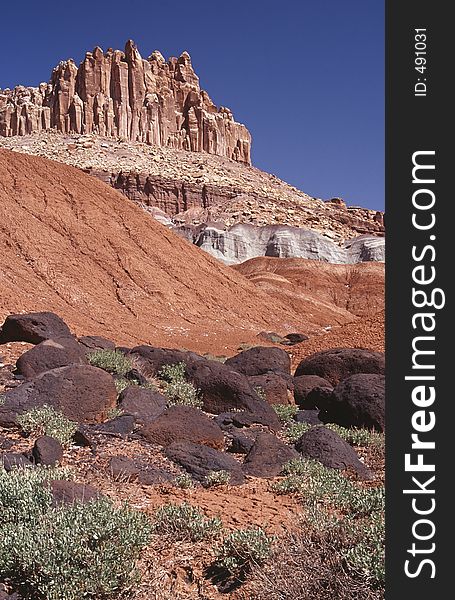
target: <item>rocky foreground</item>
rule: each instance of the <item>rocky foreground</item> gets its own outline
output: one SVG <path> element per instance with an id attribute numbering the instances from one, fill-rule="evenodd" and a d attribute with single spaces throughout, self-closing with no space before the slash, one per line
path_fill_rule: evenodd
<path id="1" fill-rule="evenodd" d="M 5 486 L 18 469 L 66 466 L 71 472 L 49 480 L 47 484 L 54 506 L 96 502 L 111 498 L 116 504 L 123 500 L 154 520 L 155 533 L 139 564 L 143 579 L 134 597 L 138 599 L 153 598 L 264 600 L 268 574 L 257 569 L 269 554 L 257 555 L 257 565 L 239 561 L 239 555 L 229 555 L 231 560 L 216 558 L 217 534 L 213 531 L 205 544 L 175 542 L 176 528 L 164 518 L 191 505 L 201 511 L 190 518 L 213 519 L 205 528 L 226 527 L 225 551 L 236 535 L 259 536 L 264 547 L 274 544 L 271 534 L 282 536 L 293 527 L 304 506 L 306 477 L 314 478 L 313 485 L 329 485 L 317 477 L 337 477 L 336 489 L 346 489 L 346 497 L 335 502 L 341 524 L 344 502 L 349 504 L 351 530 L 371 512 L 374 516 L 383 480 L 383 452 L 378 445 L 384 428 L 384 354 L 357 348 L 333 349 L 306 357 L 291 372 L 291 360 L 284 348 L 256 346 L 221 363 L 191 352 L 147 346 L 117 347 L 111 340 L 89 335 L 76 338 L 62 319 L 51 312 L 9 315 L 0 330 L 0 354 L 15 344 L 28 344 L 15 363 L 0 362 L 0 476 Z M 380 598 L 380 581 L 364 580 L 349 561 L 342 576 L 335 562 L 331 562 L 331 575 L 322 572 L 309 583 L 304 577 L 306 562 L 301 562 L 299 582 L 290 577 L 296 598 L 310 599 L 314 591 L 338 589 L 338 598 L 350 598 L 348 587 L 359 598 Z M 3 581 L 6 586 L 2 597 L 27 588 L 30 600 L 38 597 L 26 575 L 18 579 L 12 571 Z M 46 573 L 37 572 L 38 580 L 52 586 L 65 584 L 60 573 L 49 583 Z M 53 415 L 53 429 L 38 417 Z M 369 506 L 353 509 L 362 496 Z M 274 586 L 281 585 L 281 573 L 275 572 Z M 318 562 L 316 547 L 308 569 Z M 307 475 L 292 473 L 296 469 L 309 469 Z M 0 556 L 0 576 L 7 569 Z M 47 559 L 44 543 L 40 562 Z M 383 541 L 375 538 L 375 553 Z M 0 488 L 0 505 L 7 508 Z M 22 569 L 19 553 L 16 569 Z"/>

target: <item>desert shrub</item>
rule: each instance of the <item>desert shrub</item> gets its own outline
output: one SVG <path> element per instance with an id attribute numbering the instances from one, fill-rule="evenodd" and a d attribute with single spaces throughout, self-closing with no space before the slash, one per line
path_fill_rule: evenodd
<path id="1" fill-rule="evenodd" d="M 279 494 L 294 493 L 301 493 L 304 505 L 309 506 L 319 504 L 326 506 L 331 506 L 346 513 L 355 516 L 369 515 L 373 513 L 384 509 L 385 496 L 384 487 L 364 488 L 349 480 L 338 470 L 327 468 L 318 461 L 303 459 L 294 459 L 284 465 L 283 470 L 288 476 L 272 484 L 272 490 Z"/>
<path id="2" fill-rule="evenodd" d="M 257 395 L 263 400 L 267 400 L 266 393 L 263 387 L 261 386 L 257 386 L 253 388 Z"/>
<path id="3" fill-rule="evenodd" d="M 186 367 L 185 363 L 181 362 L 176 364 L 163 366 L 159 371 L 158 375 L 163 382 L 164 387 L 163 391 L 168 399 L 168 405 L 180 405 L 191 406 L 197 408 L 202 408 L 203 404 L 198 391 L 191 383 L 186 381 L 185 376 Z"/>
<path id="4" fill-rule="evenodd" d="M 350 444 L 354 446 L 367 447 L 372 447 L 380 449 L 384 449 L 384 443 L 385 439 L 384 434 L 379 432 L 362 428 L 359 429 L 355 428 L 352 429 L 343 427 L 336 424 L 329 423 L 325 426 L 334 431 L 341 437 Z"/>
<path id="5" fill-rule="evenodd" d="M 228 535 L 223 541 L 216 562 L 217 566 L 232 573 L 248 571 L 255 565 L 263 564 L 270 555 L 274 538 L 267 535 L 265 531 L 259 527 L 253 527 L 253 528 L 237 530 Z"/>
<path id="6" fill-rule="evenodd" d="M 107 499 L 98 500 L 85 504 L 77 503 L 53 509 L 51 492 L 44 484 L 46 479 L 60 478 L 64 473 L 54 469 L 35 468 L 31 469 L 18 469 L 8 473 L 0 472 L 0 503 L 2 518 L 0 525 L 0 580 L 7 580 L 25 598 L 32 600 L 79 600 L 83 598 L 103 599 L 115 598 L 136 579 L 135 562 L 142 547 L 147 543 L 150 533 L 150 526 L 145 515 L 124 507 L 117 508 Z"/>
<path id="7" fill-rule="evenodd" d="M 272 406 L 281 422 L 284 424 L 288 424 L 293 422 L 294 418 L 298 411 L 298 406 L 293 405 L 279 404 L 274 404 Z"/>
<path id="8" fill-rule="evenodd" d="M 189 489 L 195 486 L 192 478 L 189 474 L 184 474 L 177 476 L 174 481 L 177 486 L 182 489 Z"/>
<path id="9" fill-rule="evenodd" d="M 0 394 L 0 406 L 4 404 L 5 400 L 5 396 Z"/>
<path id="10" fill-rule="evenodd" d="M 168 504 L 164 505 L 157 510 L 155 514 L 155 521 L 153 527 L 153 532 L 159 534 L 169 536 L 173 541 L 184 540 L 196 542 L 205 539 L 214 537 L 219 534 L 222 528 L 222 521 L 218 518 L 207 518 L 196 508 L 186 503 L 178 505 L 174 504 Z"/>
<path id="11" fill-rule="evenodd" d="M 124 414 L 124 411 L 119 407 L 113 407 L 108 410 L 106 414 L 107 419 L 113 419 L 120 416 Z"/>
<path id="12" fill-rule="evenodd" d="M 24 433 L 29 434 L 50 436 L 58 440 L 64 446 L 70 445 L 74 434 L 77 428 L 77 423 L 69 419 L 60 411 L 55 409 L 52 406 L 44 405 L 39 407 L 35 407 L 21 414 L 17 417 L 17 421 Z"/>
<path id="13" fill-rule="evenodd" d="M 299 438 L 311 428 L 311 425 L 304 423 L 299 423 L 295 422 L 288 425 L 283 431 L 283 435 L 287 441 L 287 442 L 292 444 L 296 442 Z"/>
<path id="14" fill-rule="evenodd" d="M 229 484 L 231 476 L 229 472 L 224 470 L 217 471 L 210 471 L 205 477 L 203 481 L 203 485 L 208 488 L 213 487 L 225 485 Z"/>
<path id="15" fill-rule="evenodd" d="M 88 353 L 88 359 L 91 365 L 102 369 L 110 373 L 119 377 L 124 377 L 133 367 L 132 360 L 124 355 L 123 353 L 117 350 L 111 350 L 103 349 L 101 350 L 96 350 Z"/>
<path id="16" fill-rule="evenodd" d="M 341 520 L 332 518 L 323 511 L 317 509 L 301 516 L 296 528 L 279 538 L 275 544 L 271 558 L 262 566 L 255 568 L 252 574 L 247 593 L 253 598 L 266 598 L 270 600 L 312 600 L 316 599 L 321 600 L 382 600 L 384 596 L 384 544 L 383 515 L 378 512 L 364 520 L 351 518 Z"/>

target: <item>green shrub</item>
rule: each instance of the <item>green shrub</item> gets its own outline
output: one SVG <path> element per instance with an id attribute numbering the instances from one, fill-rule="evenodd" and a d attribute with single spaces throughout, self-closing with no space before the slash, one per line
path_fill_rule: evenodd
<path id="1" fill-rule="evenodd" d="M 186 367 L 185 363 L 181 362 L 175 364 L 165 365 L 159 370 L 158 374 L 159 378 L 169 383 L 176 381 L 185 381 L 186 375 Z"/>
<path id="2" fill-rule="evenodd" d="M 226 570 L 233 574 L 250 570 L 255 565 L 259 565 L 265 562 L 270 555 L 274 538 L 267 535 L 263 529 L 259 527 L 253 527 L 253 528 L 237 530 L 228 535 L 223 542 L 216 561 L 217 566 Z"/>
<path id="3" fill-rule="evenodd" d="M 186 367 L 185 363 L 181 362 L 176 364 L 163 366 L 158 373 L 159 378 L 162 379 L 164 387 L 163 391 L 168 399 L 168 405 L 180 405 L 191 406 L 195 408 L 203 408 L 203 403 L 198 391 L 191 383 L 186 381 L 185 377 L 186 371 Z"/>
<path id="4" fill-rule="evenodd" d="M 205 539 L 214 537 L 219 534 L 222 528 L 222 521 L 218 518 L 207 518 L 196 508 L 186 503 L 178 505 L 174 504 L 164 505 L 157 510 L 155 516 L 155 522 L 153 528 L 154 533 L 162 535 L 168 535 L 173 541 L 184 540 L 196 542 Z"/>
<path id="5" fill-rule="evenodd" d="M 133 367 L 132 360 L 124 355 L 123 353 L 118 350 L 110 350 L 104 349 L 102 350 L 96 350 L 88 353 L 88 359 L 91 365 L 102 369 L 110 373 L 119 377 L 124 377 Z"/>
<path id="6" fill-rule="evenodd" d="M 256 393 L 261 399 L 266 401 L 267 399 L 266 393 L 263 387 L 261 386 L 257 386 L 253 388 Z"/>
<path id="7" fill-rule="evenodd" d="M 383 487 L 369 488 L 363 488 L 347 479 L 342 473 L 335 469 L 329 469 L 316 460 L 295 459 L 284 464 L 283 471 L 289 476 L 271 485 L 274 492 L 282 494 L 291 493 L 301 493 L 303 502 L 308 506 L 319 504 L 333 507 L 355 516 L 369 515 L 376 511 L 384 510 L 385 494 Z"/>
<path id="8" fill-rule="evenodd" d="M 120 416 L 124 414 L 124 411 L 119 407 L 113 407 L 108 410 L 106 414 L 107 419 L 113 419 Z"/>
<path id="9" fill-rule="evenodd" d="M 147 544 L 150 533 L 150 525 L 145 515 L 126 508 L 115 508 L 109 500 L 103 499 L 84 504 L 78 503 L 53 509 L 51 493 L 43 481 L 63 475 L 55 469 L 18 469 L 8 473 L 0 471 L 0 511 L 2 515 L 0 526 L 0 580 L 7 580 L 25 598 L 32 600 L 79 600 L 83 598 L 103 599 L 115 598 L 136 580 L 135 563 L 141 548 Z"/>
<path id="10" fill-rule="evenodd" d="M 289 424 L 294 422 L 294 418 L 298 411 L 298 406 L 295 405 L 277 404 L 272 405 L 272 406 L 280 420 L 284 424 Z"/>
<path id="11" fill-rule="evenodd" d="M 353 446 L 365 447 L 384 448 L 384 444 L 385 438 L 384 434 L 373 430 L 352 428 L 352 429 L 343 427 L 339 425 L 330 423 L 325 426 L 335 432 L 346 441 Z"/>
<path id="12" fill-rule="evenodd" d="M 175 479 L 175 483 L 179 488 L 184 489 L 189 489 L 195 486 L 192 477 L 188 474 L 183 474 L 178 476 Z"/>
<path id="13" fill-rule="evenodd" d="M 373 513 L 369 518 L 357 521 L 351 519 L 347 524 L 347 528 L 354 540 L 352 546 L 342 551 L 342 555 L 347 561 L 349 568 L 358 573 L 367 580 L 370 586 L 374 588 L 383 586 L 385 582 L 385 549 L 384 545 L 385 533 L 385 527 L 384 512 L 378 511 Z"/>
<path id="14" fill-rule="evenodd" d="M 205 477 L 203 481 L 203 485 L 208 488 L 213 487 L 225 485 L 229 484 L 231 476 L 229 472 L 224 470 L 218 471 L 210 471 Z"/>
<path id="15" fill-rule="evenodd" d="M 0 394 L 0 406 L 4 404 L 5 400 L 5 396 Z"/>
<path id="16" fill-rule="evenodd" d="M 17 421 L 25 434 L 44 435 L 50 436 L 58 440 L 64 446 L 70 445 L 74 434 L 77 429 L 77 423 L 69 419 L 60 411 L 55 409 L 52 406 L 44 405 L 39 407 L 35 407 L 23 413 L 17 417 Z"/>
<path id="17" fill-rule="evenodd" d="M 311 425 L 304 423 L 298 423 L 296 422 L 289 425 L 283 430 L 283 434 L 287 441 L 287 442 L 292 444 L 296 442 L 299 438 L 311 428 Z"/>

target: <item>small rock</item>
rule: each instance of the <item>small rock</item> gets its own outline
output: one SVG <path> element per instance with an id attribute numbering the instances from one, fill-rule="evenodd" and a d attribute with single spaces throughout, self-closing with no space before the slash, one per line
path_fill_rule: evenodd
<path id="1" fill-rule="evenodd" d="M 54 466 L 63 459 L 63 449 L 61 443 L 53 437 L 47 436 L 40 436 L 35 442 L 32 452 L 33 457 L 36 464 L 40 464 L 48 466 Z"/>

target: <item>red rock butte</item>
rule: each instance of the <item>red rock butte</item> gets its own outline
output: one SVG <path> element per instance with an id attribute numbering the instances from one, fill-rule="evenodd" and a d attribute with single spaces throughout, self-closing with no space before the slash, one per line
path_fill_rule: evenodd
<path id="1" fill-rule="evenodd" d="M 72 59 L 61 61 L 53 70 L 49 83 L 42 83 L 37 87 L 17 86 L 13 89 L 0 90 L 0 135 L 6 137 L 29 134 L 50 129 L 65 133 L 97 134 L 150 144 L 218 155 L 250 165 L 251 135 L 244 125 L 236 122 L 229 108 L 216 106 L 205 91 L 201 89 L 187 52 L 166 61 L 159 51 L 155 51 L 146 59 L 142 58 L 134 42 L 129 39 L 124 51 L 108 49 L 105 53 L 99 46 L 87 53 L 78 68 Z"/>

